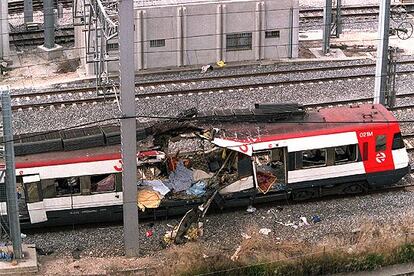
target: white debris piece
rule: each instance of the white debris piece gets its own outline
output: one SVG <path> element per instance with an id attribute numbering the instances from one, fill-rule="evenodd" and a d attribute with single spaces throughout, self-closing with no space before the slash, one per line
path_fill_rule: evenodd
<path id="1" fill-rule="evenodd" d="M 268 235 L 272 230 L 267 228 L 261 228 L 259 231 L 259 233 L 264 235 Z"/>

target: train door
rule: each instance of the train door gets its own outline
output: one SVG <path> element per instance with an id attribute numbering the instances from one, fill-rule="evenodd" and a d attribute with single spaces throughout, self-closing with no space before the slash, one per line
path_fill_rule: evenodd
<path id="1" fill-rule="evenodd" d="M 266 193 L 271 190 L 278 190 L 279 185 L 285 185 L 287 182 L 287 147 L 283 148 L 276 148 L 257 152 L 253 153 L 253 162 L 254 164 L 253 169 L 255 182 L 259 191 L 263 193 Z"/>
<path id="2" fill-rule="evenodd" d="M 41 193 L 41 184 L 39 175 L 32 175 L 28 176 L 22 176 L 22 184 L 24 191 L 27 207 L 31 223 L 35 223 L 42 222 L 47 220 L 46 212 L 44 206 Z"/>

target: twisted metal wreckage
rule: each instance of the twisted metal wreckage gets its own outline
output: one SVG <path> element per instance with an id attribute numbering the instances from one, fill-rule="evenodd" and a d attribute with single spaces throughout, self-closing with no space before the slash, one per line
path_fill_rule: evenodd
<path id="1" fill-rule="evenodd" d="M 162 169 L 147 171 L 143 168 L 139 169 L 145 193 L 140 195 L 141 189 L 138 193 L 138 204 L 141 209 L 159 207 L 163 197 L 171 190 L 170 198 L 182 199 L 201 198 L 196 205 L 187 212 L 180 222 L 172 231 L 168 231 L 164 238 L 165 242 L 182 243 L 189 239 L 193 239 L 201 232 L 203 223 L 201 221 L 212 204 L 220 209 L 234 204 L 229 204 L 234 198 L 235 193 L 239 193 L 239 202 L 233 205 L 248 204 L 255 202 L 255 198 L 258 193 L 264 195 L 270 191 L 284 191 L 286 176 L 286 153 L 284 148 L 276 148 L 253 155 L 252 146 L 245 142 L 230 141 L 226 139 L 230 132 L 232 137 L 243 139 L 249 139 L 252 143 L 266 133 L 266 129 L 259 125 L 287 119 L 303 118 L 305 114 L 302 108 L 297 104 L 285 105 L 275 105 L 258 105 L 252 110 L 225 110 L 209 112 L 199 112 L 195 109 L 184 111 L 178 118 L 151 126 L 155 145 L 159 148 L 161 152 L 167 153 L 166 164 L 170 174 L 167 179 L 160 181 L 162 177 Z M 187 152 L 180 152 L 180 146 L 184 147 Z M 148 186 L 152 186 L 152 191 L 148 192 Z M 153 179 L 148 181 L 148 175 Z M 164 173 L 164 179 L 168 175 Z M 229 128 L 230 124 L 234 129 Z"/>

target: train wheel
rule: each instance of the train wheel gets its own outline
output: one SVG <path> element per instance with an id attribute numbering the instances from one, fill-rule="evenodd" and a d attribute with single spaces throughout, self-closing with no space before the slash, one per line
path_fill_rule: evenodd
<path id="1" fill-rule="evenodd" d="M 312 198 L 314 193 L 311 191 L 307 190 L 303 190 L 301 191 L 294 191 L 292 194 L 292 199 L 296 201 L 302 201 L 307 200 Z"/>
<path id="2" fill-rule="evenodd" d="M 346 194 L 356 194 L 364 192 L 363 191 L 363 187 L 362 189 L 361 185 L 357 184 L 353 184 L 349 186 L 348 186 L 343 189 L 343 193 Z"/>

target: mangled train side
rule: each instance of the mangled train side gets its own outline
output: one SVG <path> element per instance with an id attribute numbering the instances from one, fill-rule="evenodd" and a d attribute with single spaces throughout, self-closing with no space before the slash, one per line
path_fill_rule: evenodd
<path id="1" fill-rule="evenodd" d="M 306 112 L 299 106 L 257 105 L 255 109 L 207 113 L 187 114 L 174 122 L 164 122 L 152 128 L 152 134 L 145 137 L 145 143 L 139 146 L 146 149 L 137 154 L 138 170 L 138 183 L 137 203 L 140 208 L 141 218 L 147 217 L 154 218 L 182 214 L 195 207 L 202 206 L 203 215 L 210 205 L 221 209 L 283 199 L 303 200 L 333 194 L 351 194 L 392 185 L 400 180 L 409 170 L 407 153 L 401 135 L 398 123 L 392 114 L 380 105 L 365 105 L 324 109 L 313 112 Z M 122 170 L 118 145 L 69 151 L 31 154 L 17 157 L 16 172 L 20 196 L 20 210 L 23 227 L 122 220 L 122 186 L 120 174 Z M 0 209 L 5 216 L 6 205 L 2 201 Z"/>

